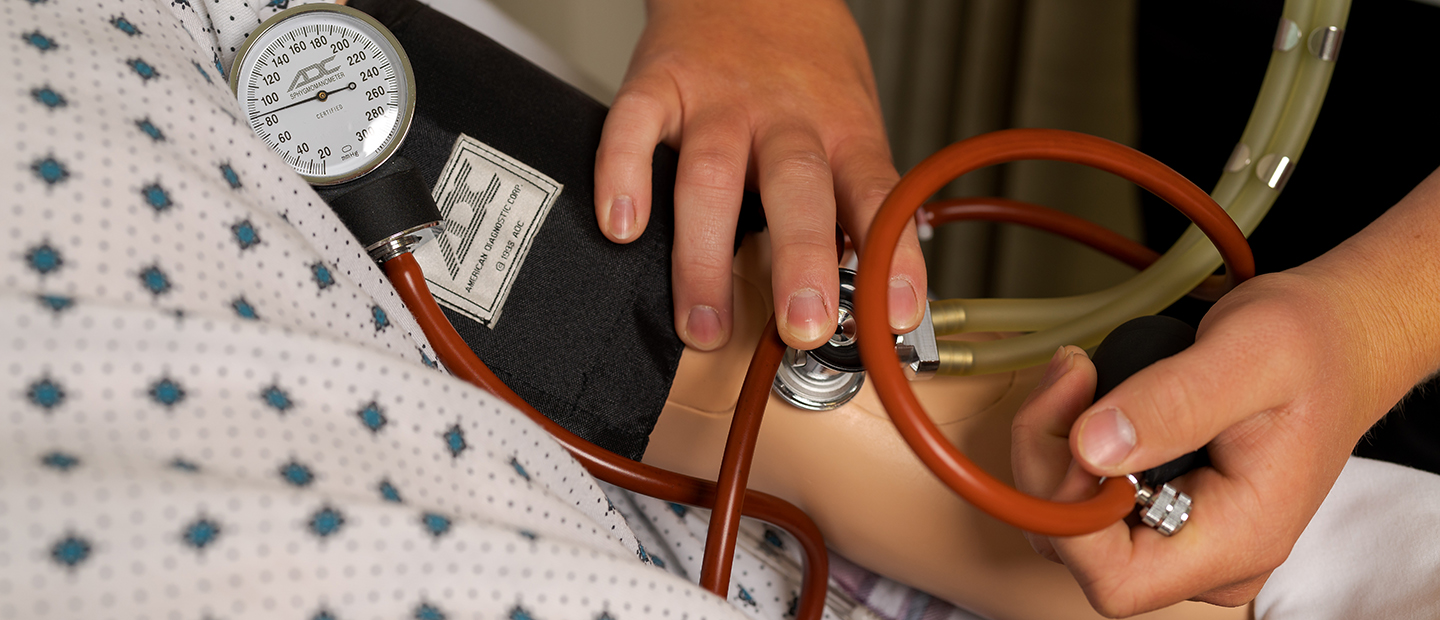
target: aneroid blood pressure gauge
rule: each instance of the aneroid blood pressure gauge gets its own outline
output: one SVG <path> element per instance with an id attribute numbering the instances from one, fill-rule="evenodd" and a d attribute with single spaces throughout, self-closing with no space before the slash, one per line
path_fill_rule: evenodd
<path id="1" fill-rule="evenodd" d="M 346 6 L 315 4 L 296 7 L 277 14 L 256 28 L 238 52 L 229 82 L 253 130 L 297 172 L 313 185 L 333 185 L 355 179 L 377 168 L 393 155 L 408 131 L 414 112 L 415 87 L 410 61 L 392 34 L 372 17 Z"/>

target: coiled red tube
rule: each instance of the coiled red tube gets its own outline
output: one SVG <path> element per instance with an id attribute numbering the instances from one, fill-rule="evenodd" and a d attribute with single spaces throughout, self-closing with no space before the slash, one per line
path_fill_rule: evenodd
<path id="1" fill-rule="evenodd" d="M 1171 169 L 1133 149 L 1095 136 L 1050 129 L 1014 129 L 990 133 L 956 143 L 928 158 L 905 175 L 884 202 L 869 230 L 869 244 L 863 251 L 857 275 L 856 311 L 862 360 L 882 402 L 903 438 L 923 461 L 947 486 L 988 514 L 1019 528 L 1046 535 L 1069 536 L 1095 532 L 1122 519 L 1134 507 L 1134 489 L 1125 479 L 1106 480 L 1097 495 L 1085 501 L 1066 503 L 1046 501 L 1020 492 L 988 475 L 960 452 L 945 438 L 926 414 L 902 372 L 888 323 L 887 283 L 894 251 L 903 230 L 926 199 L 952 180 L 975 169 L 1017 160 L 1034 159 L 1072 162 L 1104 170 L 1130 180 L 1185 212 L 1215 242 L 1227 266 L 1227 279 L 1237 281 L 1254 276 L 1254 262 L 1243 234 L 1225 212 L 1202 190 Z"/>

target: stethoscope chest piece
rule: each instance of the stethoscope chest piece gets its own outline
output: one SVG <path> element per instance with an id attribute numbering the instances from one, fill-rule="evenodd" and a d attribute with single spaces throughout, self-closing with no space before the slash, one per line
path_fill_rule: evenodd
<path id="1" fill-rule="evenodd" d="M 855 330 L 854 307 L 855 271 L 841 267 L 837 327 L 833 336 L 818 348 L 807 352 L 787 347 L 773 383 L 773 392 L 791 405 L 811 411 L 827 411 L 840 407 L 857 395 L 864 383 L 864 367 L 860 359 Z"/>

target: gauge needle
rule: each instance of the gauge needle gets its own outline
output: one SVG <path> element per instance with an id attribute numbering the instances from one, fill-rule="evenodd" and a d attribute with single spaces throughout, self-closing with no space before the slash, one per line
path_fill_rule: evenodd
<path id="1" fill-rule="evenodd" d="M 250 118 L 272 114 L 293 107 L 315 100 L 325 101 L 332 94 L 341 90 L 352 90 L 356 88 L 355 82 L 350 82 L 343 88 L 332 91 L 319 90 L 314 96 L 268 111 L 254 114 Z"/>

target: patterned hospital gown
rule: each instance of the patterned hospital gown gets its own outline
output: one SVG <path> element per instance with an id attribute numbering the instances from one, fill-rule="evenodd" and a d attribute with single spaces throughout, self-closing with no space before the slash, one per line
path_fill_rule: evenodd
<path id="1" fill-rule="evenodd" d="M 694 586 L 706 513 L 610 489 L 610 496 L 537 426 L 504 404 L 446 374 L 380 271 L 308 186 L 251 133 L 226 85 L 225 70 L 250 29 L 291 2 L 226 0 L 0 0 L 0 66 L 6 76 L 0 132 L 0 399 L 0 619 L 91 618 L 347 620 L 365 618 L 459 619 L 794 617 L 799 555 L 786 534 L 747 522 L 727 602 Z M 919 595 L 885 616 L 961 617 Z M 826 618 L 869 614 L 834 586 Z"/>
<path id="2" fill-rule="evenodd" d="M 226 86 L 225 71 L 245 33 L 280 8 L 229 0 L 6 0 L 0 3 L 4 86 L 0 146 L 4 249 L 0 267 L 0 618 L 290 618 L 298 620 L 369 618 L 735 618 L 736 608 L 654 565 L 598 484 L 536 426 L 496 400 L 436 370 L 427 345 L 380 272 L 307 185 L 251 134 Z"/>

